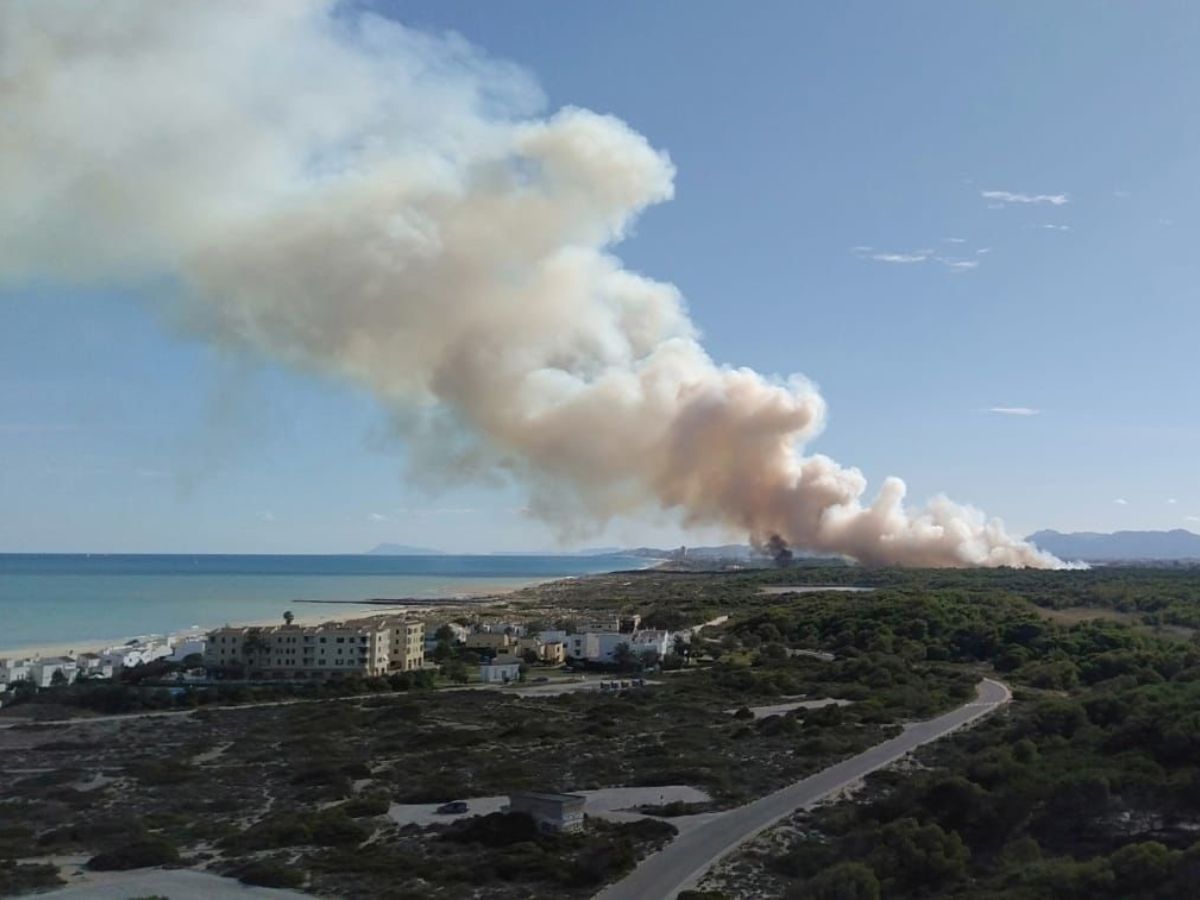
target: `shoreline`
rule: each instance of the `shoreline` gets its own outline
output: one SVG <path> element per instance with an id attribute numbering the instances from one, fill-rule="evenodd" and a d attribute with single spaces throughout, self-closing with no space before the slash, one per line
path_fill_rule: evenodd
<path id="1" fill-rule="evenodd" d="M 111 638 L 92 637 L 71 641 L 27 645 L 13 648 L 0 648 L 0 659 L 34 659 L 78 655 L 89 652 L 102 652 L 106 649 L 123 646 L 133 641 L 170 638 L 175 640 L 200 637 L 217 628 L 224 627 L 266 627 L 283 623 L 281 616 L 194 626 L 165 633 L 148 633 Z M 426 612 L 436 607 L 455 608 L 481 605 L 504 600 L 510 595 L 530 585 L 480 594 L 430 599 L 409 598 L 393 601 L 299 601 L 307 604 L 368 606 L 368 609 L 349 610 L 340 615 L 334 610 L 314 610 L 310 613 L 294 615 L 294 624 L 310 626 L 333 622 L 353 621 L 403 613 L 416 607 Z M 556 579 L 530 583 L 543 584 L 563 579 Z M 587 576 L 566 576 L 572 578 Z"/>
<path id="2" fill-rule="evenodd" d="M 521 583 L 487 589 L 486 583 L 479 586 L 485 590 L 444 596 L 391 598 L 378 597 L 365 600 L 341 600 L 299 599 L 289 602 L 295 612 L 294 623 L 302 625 L 316 625 L 328 622 L 356 620 L 395 614 L 415 609 L 427 614 L 438 608 L 450 610 L 481 606 L 509 599 L 513 594 L 531 587 L 613 574 L 624 571 L 641 572 L 655 569 L 668 561 L 655 558 L 643 558 L 643 565 L 635 569 L 606 571 L 532 578 Z M 73 656 L 122 646 L 136 640 L 198 637 L 222 626 L 243 627 L 263 627 L 283 623 L 280 615 L 269 618 L 240 619 L 194 625 L 164 632 L 146 632 L 113 637 L 91 636 L 65 641 L 51 641 L 26 644 L 14 647 L 0 647 L 0 660 Z M 296 607 L 308 607 L 312 610 L 301 614 Z M 357 609 L 342 611 L 336 608 L 350 606 Z M 318 607 L 335 607 L 322 610 Z"/>

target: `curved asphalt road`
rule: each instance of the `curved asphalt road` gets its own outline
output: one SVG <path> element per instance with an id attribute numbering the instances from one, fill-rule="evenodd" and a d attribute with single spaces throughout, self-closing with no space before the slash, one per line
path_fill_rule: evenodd
<path id="1" fill-rule="evenodd" d="M 679 892 L 692 886 L 721 858 L 762 831 L 798 809 L 809 807 L 846 785 L 897 760 L 922 745 L 936 740 L 989 713 L 1012 698 L 1006 684 L 986 678 L 977 687 L 977 699 L 936 718 L 911 725 L 901 734 L 822 771 L 751 803 L 734 809 L 691 831 L 681 834 L 663 850 L 647 858 L 630 875 L 596 895 L 596 900 L 671 900 Z"/>

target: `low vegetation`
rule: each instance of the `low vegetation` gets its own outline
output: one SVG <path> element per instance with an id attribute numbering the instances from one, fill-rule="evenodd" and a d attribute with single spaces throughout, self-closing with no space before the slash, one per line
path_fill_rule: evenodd
<path id="1" fill-rule="evenodd" d="M 799 897 L 964 897 L 1185 896 L 1198 871 L 1192 836 L 1200 831 L 1200 650 L 1145 617 L 1160 613 L 1182 629 L 1200 593 L 1196 571 L 1164 569 L 1075 572 L 917 572 L 802 566 L 735 573 L 622 573 L 531 588 L 491 615 L 535 618 L 548 626 L 617 613 L 640 613 L 647 625 L 679 629 L 729 615 L 673 651 L 672 667 L 638 690 L 523 696 L 507 692 L 431 690 L 432 682 L 409 678 L 286 687 L 311 703 L 224 709 L 184 688 L 168 704 L 195 707 L 164 728 L 161 719 L 81 721 L 69 727 L 25 724 L 0 732 L 7 781 L 0 805 L 0 893 L 17 894 L 53 883 L 52 855 L 85 855 L 94 867 L 194 864 L 258 885 L 300 887 L 319 896 L 452 898 L 485 884 L 488 897 L 589 896 L 671 837 L 677 817 L 730 807 L 776 789 L 896 733 L 903 722 L 933 715 L 971 699 L 980 675 L 998 673 L 1018 690 L 1011 711 L 922 752 L 918 768 L 872 777 L 860 803 L 840 803 L 800 817 L 733 860 L 743 882 Z M 581 834 L 547 836 L 509 815 L 481 816 L 425 828 L 397 825 L 386 815 L 393 804 L 435 803 L 527 789 L 575 790 L 677 784 L 705 789 L 711 803 L 658 803 L 640 809 L 654 819 L 617 824 L 591 818 Z M 132 684 L 66 686 L 24 706 L 86 711 L 157 708 L 163 688 Z M 751 710 L 801 698 L 838 698 L 849 703 L 755 718 Z M 867 584 L 871 593 L 765 593 L 762 586 Z M 228 685 L 217 691 L 221 703 L 276 698 L 283 688 Z M 1124 622 L 1103 616 L 1052 621 L 1044 611 L 1082 608 L 1121 612 Z M 720 896 L 729 886 L 718 877 L 702 888 Z"/>

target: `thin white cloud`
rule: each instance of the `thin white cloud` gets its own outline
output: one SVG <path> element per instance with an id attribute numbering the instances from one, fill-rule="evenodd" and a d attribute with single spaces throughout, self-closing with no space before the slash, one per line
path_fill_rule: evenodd
<path id="1" fill-rule="evenodd" d="M 947 237 L 942 239 L 944 243 L 950 243 L 959 244 L 966 243 L 966 239 L 959 237 Z"/>
<path id="2" fill-rule="evenodd" d="M 1174 224 L 1174 220 L 1169 218 L 1164 217 L 1158 219 L 1158 224 L 1165 226 L 1170 226 Z"/>
<path id="3" fill-rule="evenodd" d="M 1165 502 L 1169 505 L 1176 505 L 1178 502 L 1176 498 L 1168 498 Z"/>
<path id="4" fill-rule="evenodd" d="M 1052 194 L 1032 194 L 999 190 L 981 191 L 981 196 L 985 199 L 997 202 L 1001 204 L 1047 204 L 1055 206 L 1059 206 L 1069 203 L 1069 197 L 1066 193 Z"/>
<path id="5" fill-rule="evenodd" d="M 1128 501 L 1123 498 L 1115 498 L 1114 503 L 1118 505 L 1124 506 L 1128 505 Z"/>
<path id="6" fill-rule="evenodd" d="M 276 522 L 276 517 L 274 513 L 269 510 L 258 512 L 257 518 L 264 522 Z"/>
<path id="7" fill-rule="evenodd" d="M 985 248 L 979 248 L 974 252 L 979 255 L 984 255 L 990 253 L 993 249 L 990 247 L 983 247 Z"/>
<path id="8" fill-rule="evenodd" d="M 870 253 L 874 248 L 870 246 L 864 245 L 859 245 L 851 248 L 851 252 L 858 254 Z"/>
<path id="9" fill-rule="evenodd" d="M 367 517 L 369 521 L 376 522 L 383 522 L 388 521 L 388 517 L 386 515 L 376 512 L 370 512 Z"/>
<path id="10" fill-rule="evenodd" d="M 987 412 L 995 414 L 1011 416 L 1033 416 L 1041 414 L 1041 410 L 1036 408 L 1024 407 L 996 406 L 987 408 Z"/>
<path id="11" fill-rule="evenodd" d="M 1065 232 L 1071 231 L 1072 229 L 1070 225 L 1044 223 L 1042 224 L 1030 225 L 1029 227 L 1038 229 Z"/>
<path id="12" fill-rule="evenodd" d="M 1185 521 L 1194 522 L 1200 522 L 1200 515 L 1188 515 L 1184 517 Z"/>
<path id="13" fill-rule="evenodd" d="M 978 268 L 979 264 L 978 260 L 963 260 L 944 258 L 940 257 L 936 260 L 941 263 L 949 269 L 953 271 L 959 271 L 959 272 L 972 270 Z"/>
<path id="14" fill-rule="evenodd" d="M 924 262 L 929 258 L 929 254 L 925 252 L 917 252 L 915 253 L 881 253 L 873 254 L 870 258 L 876 261 L 897 264 L 907 264 Z"/>
<path id="15" fill-rule="evenodd" d="M 1128 198 L 1132 194 L 1127 190 L 1117 189 L 1112 192 L 1114 197 L 1120 199 Z"/>

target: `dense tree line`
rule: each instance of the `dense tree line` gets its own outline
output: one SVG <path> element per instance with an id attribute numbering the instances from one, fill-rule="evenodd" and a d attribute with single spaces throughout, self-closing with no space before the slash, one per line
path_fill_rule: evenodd
<path id="1" fill-rule="evenodd" d="M 754 652 L 752 670 L 768 669 L 776 647 L 832 650 L 827 678 L 853 677 L 859 691 L 889 691 L 888 679 L 935 672 L 938 665 L 1000 672 L 1018 691 L 1013 707 L 951 741 L 925 748 L 920 770 L 873 775 L 861 802 L 845 802 L 814 813 L 798 829 L 788 848 L 766 862 L 795 898 L 927 897 L 1040 898 L 1104 897 L 1187 898 L 1200 896 L 1200 652 L 1193 642 L 1161 639 L 1139 626 L 1095 619 L 1066 626 L 1047 621 L 1034 606 L 1094 605 L 1100 608 L 1175 609 L 1184 620 L 1200 609 L 1200 572 L 1114 569 L 1067 573 L 856 573 L 880 583 L 875 593 L 777 596 L 729 626 L 728 654 Z"/>

